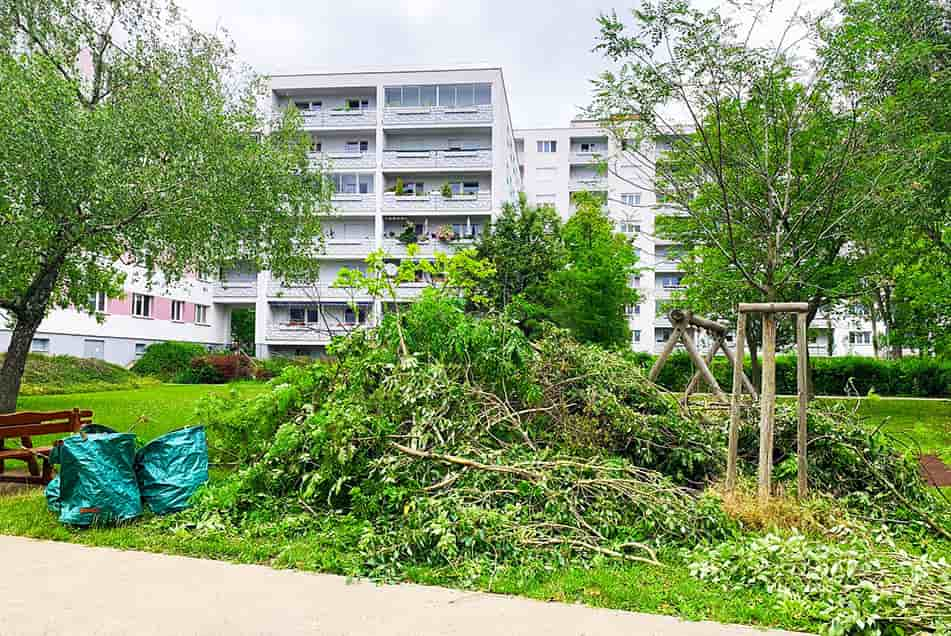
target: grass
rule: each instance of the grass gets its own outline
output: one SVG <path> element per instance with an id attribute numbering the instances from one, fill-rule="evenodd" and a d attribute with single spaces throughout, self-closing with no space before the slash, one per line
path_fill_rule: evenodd
<path id="1" fill-rule="evenodd" d="M 22 379 L 21 395 L 30 396 L 131 389 L 158 385 L 158 380 L 136 375 L 123 367 L 98 360 L 63 355 L 53 356 L 38 354 L 29 354 Z M 0 354 L 1 362 L 4 354 Z"/>
<path id="2" fill-rule="evenodd" d="M 767 592 L 728 590 L 691 578 L 675 554 L 668 554 L 662 567 L 616 563 L 595 559 L 589 568 L 569 566 L 548 570 L 529 570 L 510 566 L 468 584 L 475 589 L 542 599 L 645 612 L 674 615 L 693 620 L 704 620 L 814 631 L 820 626 L 798 614 L 795 608 L 777 604 Z M 322 529 L 299 536 L 242 536 L 226 533 L 191 533 L 184 529 L 170 529 L 168 523 L 148 518 L 124 526 L 83 530 L 64 527 L 47 511 L 41 490 L 31 490 L 0 497 L 0 533 L 37 538 L 216 559 L 242 563 L 260 563 L 275 567 L 348 574 L 357 556 L 352 547 L 359 538 L 359 530 L 338 521 L 328 521 Z M 172 429 L 194 422 L 194 403 L 204 395 L 236 390 L 247 397 L 262 390 L 263 384 L 241 383 L 232 386 L 166 385 L 138 390 L 21 398 L 20 409 L 52 410 L 79 406 L 95 410 L 95 421 L 122 430 L 133 430 L 146 440 Z M 947 458 L 951 444 L 951 401 L 882 400 L 863 401 L 859 407 L 873 427 L 883 423 L 891 432 L 913 438 L 925 452 L 936 452 Z M 407 577 L 415 583 L 459 586 L 458 573 L 417 567 Z"/>

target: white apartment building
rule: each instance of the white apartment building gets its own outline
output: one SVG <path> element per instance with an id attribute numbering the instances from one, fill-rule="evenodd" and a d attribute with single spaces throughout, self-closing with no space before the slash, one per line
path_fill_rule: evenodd
<path id="1" fill-rule="evenodd" d="M 470 68 L 390 70 L 272 76 L 271 85 L 272 109 L 298 107 L 311 140 L 311 160 L 325 168 L 335 183 L 334 215 L 324 220 L 324 250 L 318 284 L 297 285 L 263 273 L 238 268 L 206 281 L 193 276 L 173 286 L 144 279 L 143 271 L 129 267 L 124 298 L 90 298 L 100 321 L 79 310 L 54 310 L 39 328 L 32 349 L 37 352 L 100 358 L 120 364 L 132 363 L 154 341 L 183 340 L 218 348 L 230 344 L 230 314 L 236 308 L 255 308 L 255 355 L 319 355 L 334 336 L 371 323 L 382 308 L 370 298 L 331 286 L 341 268 L 362 268 L 368 252 L 382 248 L 394 264 L 407 255 L 406 234 L 414 236 L 422 257 L 469 246 L 487 228 L 506 202 L 514 202 L 523 190 L 534 204 L 553 204 L 566 219 L 572 213 L 571 193 L 583 190 L 605 193 L 618 230 L 630 236 L 644 270 L 631 282 L 641 290 L 642 302 L 629 311 L 634 349 L 653 352 L 671 330 L 661 304 L 680 286 L 682 276 L 676 256 L 677 246 L 654 238 L 654 217 L 663 211 L 649 191 L 635 191 L 619 176 L 625 174 L 610 136 L 594 122 L 574 120 L 568 128 L 513 130 L 502 69 L 474 66 Z M 854 327 L 834 325 L 835 353 L 872 354 L 870 331 L 865 324 Z M 423 279 L 399 288 L 398 302 L 411 302 L 430 281 Z M 614 163 L 608 174 L 599 174 L 594 165 L 604 156 Z M 11 332 L 0 328 L 0 347 L 5 351 Z M 813 350 L 822 356 L 829 348 L 820 339 Z"/>

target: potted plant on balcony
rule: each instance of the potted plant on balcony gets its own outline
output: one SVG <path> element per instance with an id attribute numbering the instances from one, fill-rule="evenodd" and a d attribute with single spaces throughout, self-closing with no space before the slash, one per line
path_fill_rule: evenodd
<path id="1" fill-rule="evenodd" d="M 414 244 L 418 242 L 418 238 L 416 234 L 414 226 L 411 224 L 407 223 L 404 227 L 397 240 L 404 245 Z"/>
<path id="2" fill-rule="evenodd" d="M 444 199 L 452 199 L 453 193 L 451 186 L 448 181 L 443 184 L 441 188 L 441 194 Z"/>
<path id="3" fill-rule="evenodd" d="M 437 229 L 436 236 L 437 239 L 444 242 L 448 242 L 454 240 L 456 237 L 455 233 L 452 227 L 448 225 L 442 225 Z"/>
<path id="4" fill-rule="evenodd" d="M 401 178 L 397 176 L 396 182 L 394 188 L 394 192 L 395 196 L 403 196 L 407 194 L 405 190 L 403 182 Z"/>

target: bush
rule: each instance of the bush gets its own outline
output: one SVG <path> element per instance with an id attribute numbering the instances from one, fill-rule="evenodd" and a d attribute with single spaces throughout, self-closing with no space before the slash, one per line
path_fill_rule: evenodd
<path id="1" fill-rule="evenodd" d="M 182 374 L 186 375 L 192 371 L 191 363 L 194 358 L 203 356 L 208 352 L 205 346 L 195 343 L 170 341 L 149 345 L 142 357 L 132 366 L 132 371 L 138 374 L 155 376 L 165 381 L 169 381 Z"/>
<path id="2" fill-rule="evenodd" d="M 255 359 L 254 362 L 256 367 L 255 372 L 256 379 L 265 380 L 279 376 L 289 366 L 299 367 L 313 365 L 314 359 L 307 356 L 275 356 L 267 359 Z"/>
<path id="3" fill-rule="evenodd" d="M 896 360 L 885 360 L 856 356 L 837 357 L 812 357 L 810 361 L 815 394 L 822 395 L 868 394 L 870 390 L 883 396 L 951 397 L 951 360 L 940 358 L 907 358 Z M 672 391 L 683 391 L 693 373 L 692 363 L 685 352 L 675 352 L 668 360 L 658 379 L 658 383 Z M 781 394 L 796 394 L 796 356 L 782 355 L 776 358 L 776 376 L 777 392 Z M 717 356 L 711 365 L 711 370 L 722 388 L 728 392 L 732 386 L 732 370 L 724 356 Z M 639 352 L 626 353 L 626 358 L 647 370 L 653 363 L 655 356 Z M 750 359 L 746 358 L 744 367 L 747 375 L 751 377 Z"/>
<path id="4" fill-rule="evenodd" d="M 138 377 L 123 367 L 100 360 L 62 355 L 51 356 L 38 354 L 29 354 L 22 379 L 20 394 L 26 396 L 130 389 L 154 383 L 154 380 Z M 0 363 L 4 355 L 0 354 Z"/>

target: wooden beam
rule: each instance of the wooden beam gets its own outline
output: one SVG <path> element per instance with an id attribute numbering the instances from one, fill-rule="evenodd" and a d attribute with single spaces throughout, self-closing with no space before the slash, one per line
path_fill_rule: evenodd
<path id="1" fill-rule="evenodd" d="M 742 313 L 775 313 L 798 312 L 809 312 L 809 304 L 805 302 L 786 302 L 784 303 L 739 303 L 738 307 L 738 311 Z"/>
<path id="2" fill-rule="evenodd" d="M 681 327 L 675 326 L 662 351 L 652 366 L 648 377 L 650 381 L 654 382 L 674 349 L 683 331 Z"/>
<path id="3" fill-rule="evenodd" d="M 807 447 L 808 440 L 807 419 L 807 412 L 809 396 L 808 377 L 808 368 L 807 313 L 799 313 L 797 317 L 797 379 L 798 401 L 797 452 L 797 495 L 801 499 L 807 495 L 808 488 Z"/>
<path id="4" fill-rule="evenodd" d="M 696 369 L 685 390 L 684 395 L 685 400 L 696 389 L 701 377 L 701 373 L 699 369 Z M 722 340 L 717 338 L 714 344 L 703 358 L 708 367 L 713 360 L 717 350 L 722 346 Z"/>
<path id="5" fill-rule="evenodd" d="M 739 313 L 737 324 L 737 336 L 736 359 L 741 363 L 733 362 L 733 372 L 730 420 L 728 436 L 728 448 L 726 486 L 727 492 L 735 491 L 737 472 L 738 436 L 742 390 L 743 384 L 738 376 L 743 375 L 742 364 L 744 352 L 746 313 Z"/>
<path id="6" fill-rule="evenodd" d="M 770 496 L 771 484 L 773 442 L 773 427 L 775 419 L 775 404 L 776 398 L 775 389 L 776 363 L 775 359 L 776 341 L 776 316 L 772 313 L 765 313 L 763 317 L 763 336 L 761 398 L 759 458 L 758 475 L 758 498 L 761 504 L 767 503 Z"/>
<path id="7" fill-rule="evenodd" d="M 725 336 L 728 330 L 726 327 L 716 322 L 696 315 L 691 312 L 678 309 L 674 309 L 669 313 L 669 317 L 672 323 L 684 321 L 690 325 L 702 328 L 718 336 Z"/>
<path id="8" fill-rule="evenodd" d="M 743 348 L 745 345 L 745 335 L 741 336 L 737 335 L 737 357 L 734 357 L 733 353 L 725 342 L 721 344 L 721 349 L 730 362 L 731 365 L 735 368 L 737 364 L 737 360 L 741 360 L 739 366 L 740 370 L 741 380 L 747 391 L 753 398 L 754 400 L 758 399 L 758 394 L 751 381 L 746 374 L 742 364 L 743 358 Z M 745 326 L 745 314 L 740 314 L 742 317 L 742 322 Z M 738 325 L 741 324 L 738 317 Z"/>
<path id="9" fill-rule="evenodd" d="M 691 337 L 684 332 L 682 336 L 682 341 L 690 357 L 702 376 L 718 399 L 724 402 L 729 402 L 728 398 L 723 392 L 709 368 L 700 355 Z"/>

